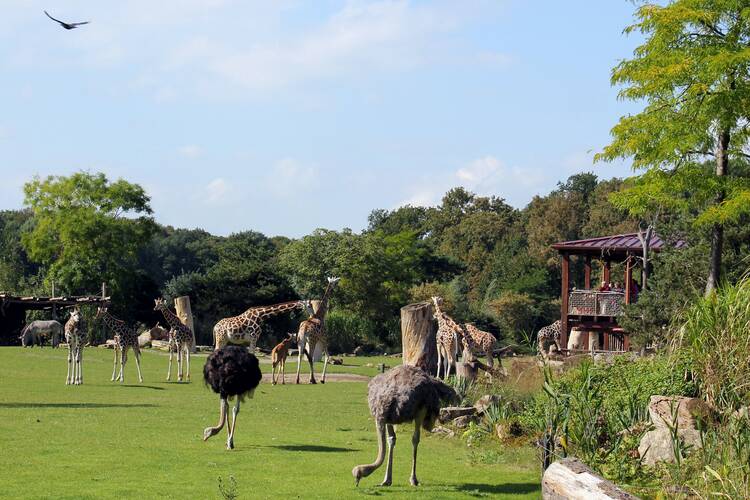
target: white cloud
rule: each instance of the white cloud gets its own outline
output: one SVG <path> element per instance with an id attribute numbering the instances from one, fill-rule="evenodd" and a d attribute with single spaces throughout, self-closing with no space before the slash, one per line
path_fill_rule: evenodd
<path id="1" fill-rule="evenodd" d="M 212 180 L 205 187 L 205 192 L 204 201 L 208 204 L 217 204 L 225 202 L 232 189 L 225 179 L 220 177 Z"/>
<path id="2" fill-rule="evenodd" d="M 188 158 L 197 158 L 203 154 L 203 149 L 196 145 L 192 144 L 183 146 L 178 149 L 178 153 L 182 156 Z"/>
<path id="3" fill-rule="evenodd" d="M 302 191 L 306 191 L 317 190 L 320 186 L 320 174 L 318 168 L 314 165 L 309 165 L 303 164 L 296 160 L 291 158 L 285 158 L 280 160 L 275 164 L 266 178 L 265 182 L 269 190 L 274 194 L 281 197 L 294 197 Z"/>

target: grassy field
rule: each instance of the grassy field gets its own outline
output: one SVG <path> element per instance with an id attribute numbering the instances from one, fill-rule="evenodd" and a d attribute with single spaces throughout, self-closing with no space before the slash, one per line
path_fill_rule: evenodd
<path id="1" fill-rule="evenodd" d="M 144 383 L 138 385 L 131 354 L 123 385 L 110 382 L 113 351 L 91 348 L 84 353 L 84 386 L 65 386 L 67 350 L 0 348 L 0 495 L 4 498 L 100 498 L 104 497 L 177 498 L 220 498 L 217 479 L 235 476 L 239 498 L 354 498 L 371 496 L 449 498 L 464 497 L 539 498 L 539 471 L 532 448 L 503 451 L 500 447 L 484 450 L 468 449 L 461 440 L 428 435 L 421 441 L 418 468 L 421 485 L 415 489 L 408 485 L 410 458 L 410 428 L 400 431 L 394 459 L 394 487 L 377 487 L 384 472 L 382 468 L 355 488 L 350 472 L 353 465 L 372 461 L 376 453 L 375 431 L 366 404 L 365 382 L 339 382 L 322 385 L 259 386 L 254 399 L 244 404 L 238 420 L 234 451 L 225 451 L 225 431 L 204 443 L 201 438 L 203 427 L 217 423 L 218 399 L 201 381 L 203 357 L 194 358 L 192 384 L 165 383 L 167 360 L 164 354 L 146 350 L 143 357 Z M 331 372 L 373 375 L 381 361 L 392 366 L 401 361 L 393 358 L 345 358 L 349 366 L 334 366 Z M 296 368 L 296 363 L 288 363 L 287 378 Z"/>

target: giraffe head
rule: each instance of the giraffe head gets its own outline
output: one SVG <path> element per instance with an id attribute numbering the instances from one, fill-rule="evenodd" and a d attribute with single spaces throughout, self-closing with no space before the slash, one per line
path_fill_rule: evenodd
<path id="1" fill-rule="evenodd" d="M 340 277 L 328 277 L 327 280 L 329 284 L 334 285 L 340 280 Z"/>
<path id="2" fill-rule="evenodd" d="M 159 298 L 155 299 L 155 305 L 154 310 L 157 311 L 162 311 L 168 308 L 168 306 L 166 302 L 163 298 Z"/>
<path id="3" fill-rule="evenodd" d="M 107 311 L 107 307 L 105 306 L 99 306 L 93 320 L 97 320 L 104 316 L 104 315 Z"/>
<path id="4" fill-rule="evenodd" d="M 302 309 L 306 312 L 309 317 L 313 316 L 314 312 L 311 300 L 306 299 L 301 301 L 301 305 Z"/>
<path id="5" fill-rule="evenodd" d="M 80 320 L 81 316 L 81 312 L 79 308 L 80 307 L 75 307 L 71 312 L 70 317 L 73 321 L 77 322 Z"/>
<path id="6" fill-rule="evenodd" d="M 443 301 L 443 300 L 441 297 L 437 296 L 432 296 L 431 299 L 436 308 L 438 308 L 442 305 Z"/>

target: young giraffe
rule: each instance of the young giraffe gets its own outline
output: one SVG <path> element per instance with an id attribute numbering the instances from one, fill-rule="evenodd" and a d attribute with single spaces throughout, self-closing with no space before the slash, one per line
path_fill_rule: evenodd
<path id="1" fill-rule="evenodd" d="M 463 345 L 466 352 L 471 355 L 483 354 L 487 359 L 488 365 L 491 369 L 493 366 L 493 353 L 497 345 L 497 340 L 491 333 L 480 330 L 473 325 L 466 323 L 464 327 Z"/>
<path id="2" fill-rule="evenodd" d="M 544 357 L 548 354 L 545 348 L 545 343 L 553 342 L 556 346 L 559 353 L 561 349 L 559 341 L 561 337 L 561 321 L 557 320 L 556 322 L 540 329 L 537 335 L 538 351 L 541 356 Z"/>
<path id="3" fill-rule="evenodd" d="M 136 330 L 126 325 L 124 321 L 117 319 L 108 312 L 106 307 L 99 307 L 95 316 L 95 320 L 102 319 L 106 325 L 113 331 L 114 335 L 115 346 L 113 372 L 111 380 L 113 381 L 118 380 L 124 383 L 124 369 L 127 359 L 127 349 L 133 348 L 139 381 L 143 382 L 140 366 L 140 359 L 141 355 L 138 340 L 138 335 Z M 118 378 L 115 376 L 117 367 L 118 353 L 120 360 L 120 370 Z"/>
<path id="4" fill-rule="evenodd" d="M 279 314 L 297 309 L 303 309 L 312 314 L 309 300 L 288 302 L 267 306 L 262 306 L 250 308 L 240 315 L 222 319 L 213 328 L 215 347 L 216 351 L 228 344 L 243 345 L 249 346 L 250 351 L 253 352 L 261 332 L 261 325 L 265 319 Z"/>
<path id="5" fill-rule="evenodd" d="M 183 381 L 184 376 L 183 371 L 183 356 L 186 362 L 187 368 L 186 380 L 190 381 L 190 352 L 192 348 L 193 331 L 181 321 L 179 317 L 170 310 L 167 304 L 162 298 L 155 299 L 155 310 L 161 311 L 167 322 L 170 327 L 169 334 L 169 362 L 167 380 L 171 380 L 171 371 L 174 351 L 176 351 L 177 357 L 177 375 L 178 381 Z"/>
<path id="6" fill-rule="evenodd" d="M 291 346 L 296 339 L 296 333 L 289 333 L 287 337 L 274 347 L 271 353 L 272 369 L 272 385 L 276 385 L 277 381 L 277 366 L 279 369 L 279 373 L 281 377 L 281 384 L 285 385 L 285 363 L 288 356 L 289 347 Z"/>
<path id="7" fill-rule="evenodd" d="M 66 385 L 80 385 L 83 383 L 82 366 L 83 348 L 85 340 L 85 332 L 81 323 L 82 319 L 80 309 L 76 306 L 71 313 L 70 317 L 64 326 L 64 330 L 65 338 L 69 348 L 68 359 L 68 370 L 66 380 Z"/>
<path id="8" fill-rule="evenodd" d="M 455 371 L 456 358 L 457 354 L 458 336 L 461 335 L 460 330 L 460 326 L 454 322 L 451 318 L 439 308 L 443 298 L 437 297 L 431 297 L 435 308 L 434 317 L 438 323 L 438 329 L 436 337 L 438 360 L 438 364 L 436 378 L 440 376 L 441 366 L 443 370 L 444 379 L 447 379 L 450 372 L 450 367 L 453 366 Z"/>
<path id="9" fill-rule="evenodd" d="M 323 297 L 321 300 L 318 308 L 310 318 L 301 323 L 297 334 L 298 354 L 298 363 L 296 377 L 296 383 L 299 384 L 302 355 L 305 350 L 305 346 L 307 346 L 307 356 L 310 367 L 310 378 L 309 383 L 315 384 L 314 371 L 312 357 L 318 342 L 322 345 L 324 360 L 321 382 L 324 385 L 326 376 L 326 370 L 329 359 L 326 330 L 325 329 L 325 318 L 327 311 L 329 298 L 340 278 L 336 277 L 327 278 L 328 284 Z"/>

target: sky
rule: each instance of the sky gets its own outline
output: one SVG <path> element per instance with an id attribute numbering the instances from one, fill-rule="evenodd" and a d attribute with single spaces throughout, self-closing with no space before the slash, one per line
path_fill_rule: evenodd
<path id="1" fill-rule="evenodd" d="M 138 183 L 149 193 L 157 222 L 177 227 L 202 228 L 219 235 L 246 230 L 299 238 L 317 228 L 363 230 L 370 210 L 405 205 L 436 205 L 450 187 L 463 186 L 479 195 L 497 195 L 520 209 L 536 195 L 544 195 L 572 174 L 593 170 L 601 179 L 631 175 L 628 161 L 593 165 L 592 156 L 609 142 L 609 131 L 621 116 L 638 111 L 635 104 L 619 101 L 610 81 L 611 67 L 632 54 L 640 39 L 621 33 L 632 20 L 634 5 L 627 0 L 463 0 L 459 1 L 353 0 L 195 0 L 65 1 L 1 0 L 0 43 L 0 210 L 23 207 L 22 185 L 34 176 L 65 175 L 83 169 Z M 59 20 L 92 22 L 69 32 L 43 15 L 44 8 Z"/>

